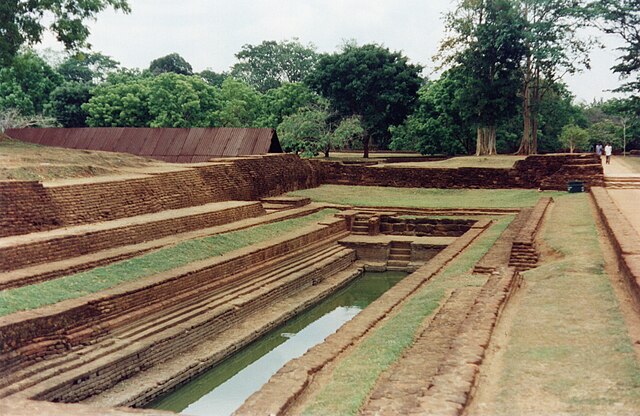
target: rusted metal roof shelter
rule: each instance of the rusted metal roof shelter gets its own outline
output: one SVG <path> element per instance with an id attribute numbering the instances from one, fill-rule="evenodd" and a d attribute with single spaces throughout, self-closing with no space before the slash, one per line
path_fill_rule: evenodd
<path id="1" fill-rule="evenodd" d="M 128 153 L 169 162 L 186 163 L 204 162 L 217 157 L 230 157 L 246 155 L 259 155 L 269 153 L 281 153 L 282 150 L 275 130 L 266 128 L 128 128 L 107 127 L 103 128 L 39 128 L 7 129 L 4 134 L 12 138 L 43 145 L 76 149 L 97 150 Z"/>

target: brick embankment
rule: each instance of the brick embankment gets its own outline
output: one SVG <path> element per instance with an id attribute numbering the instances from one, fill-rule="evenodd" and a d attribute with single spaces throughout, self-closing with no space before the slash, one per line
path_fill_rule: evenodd
<path id="1" fill-rule="evenodd" d="M 69 275 L 130 258 L 141 255 L 147 252 L 184 241 L 247 228 L 257 225 L 270 223 L 282 220 L 311 214 L 318 211 L 325 206 L 317 204 L 310 204 L 306 207 L 283 210 L 245 219 L 239 222 L 232 222 L 225 224 L 182 233 L 175 233 L 165 237 L 136 244 L 129 244 L 63 260 L 59 260 L 2 273 L 0 277 L 0 290 L 22 286 Z M 9 239 L 16 238 L 29 238 L 29 235 L 23 236 L 5 237 Z"/>
<path id="2" fill-rule="evenodd" d="M 491 168 L 406 168 L 365 166 L 315 160 L 311 161 L 321 173 L 321 183 L 332 184 L 406 187 L 453 189 L 465 188 L 491 189 L 522 188 L 566 189 L 568 180 L 584 180 L 588 186 L 601 184 L 603 180 L 603 169 L 595 155 L 590 154 L 530 156 L 516 163 L 514 167 L 509 169 Z"/>
<path id="3" fill-rule="evenodd" d="M 428 263 L 404 279 L 384 294 L 353 319 L 344 325 L 334 334 L 328 337 L 323 344 L 313 348 L 299 358 L 291 361 L 276 373 L 262 389 L 250 397 L 234 414 L 238 415 L 248 415 L 267 414 L 282 415 L 304 393 L 314 375 L 334 361 L 338 355 L 346 350 L 354 343 L 364 338 L 382 320 L 393 313 L 394 309 L 413 294 L 441 270 L 479 236 L 490 223 L 490 220 L 480 220 L 470 230 L 438 254 Z M 281 392 L 287 392 L 284 396 Z"/>
<path id="4" fill-rule="evenodd" d="M 478 274 L 491 274 L 496 273 L 500 270 L 508 266 L 513 246 L 513 242 L 521 229 L 527 221 L 531 214 L 532 208 L 522 208 L 504 231 L 501 236 L 480 260 L 474 265 L 473 273 Z"/>
<path id="5" fill-rule="evenodd" d="M 636 305 L 640 305 L 640 236 L 630 222 L 620 211 L 610 196 L 605 188 L 596 187 L 592 189 L 591 194 L 596 206 L 599 215 L 607 232 L 616 253 L 619 268 L 623 275 L 625 284 L 629 292 L 633 297 Z"/>
<path id="6" fill-rule="evenodd" d="M 31 181 L 10 181 L 0 182 L 0 199 L 3 203 L 0 214 L 0 237 L 50 230 L 58 227 L 85 224 L 196 206 L 217 202 L 233 200 L 253 201 L 295 190 L 319 186 L 319 174 L 315 166 L 293 155 L 269 155 L 260 157 L 241 158 L 188 168 L 175 172 L 152 174 L 147 177 L 115 181 L 53 186 L 44 186 L 40 183 Z"/>
<path id="7" fill-rule="evenodd" d="M 0 397 L 18 397 L 57 401 L 79 401 L 100 393 L 120 382 L 171 358 L 177 357 L 207 339 L 217 339 L 224 330 L 238 327 L 243 321 L 263 312 L 272 305 L 323 281 L 327 277 L 350 266 L 356 260 L 353 251 L 335 245 L 335 239 L 343 236 L 346 229 L 342 221 L 332 221 L 324 228 L 339 234 L 322 237 L 322 233 L 308 231 L 303 235 L 312 237 L 315 245 L 285 257 L 281 254 L 293 252 L 299 245 L 272 244 L 273 250 L 270 256 L 264 250 L 253 249 L 254 265 L 257 255 L 273 259 L 267 267 L 249 269 L 238 263 L 252 256 L 246 252 L 241 258 L 236 252 L 236 262 L 227 260 L 226 265 L 239 266 L 212 276 L 226 276 L 226 281 L 193 288 L 189 293 L 181 293 L 174 283 L 172 299 L 154 300 L 161 305 L 151 305 L 142 309 L 134 321 L 129 313 L 124 321 L 122 316 L 111 316 L 111 320 L 100 323 L 103 328 L 110 327 L 109 333 L 103 333 L 90 339 L 86 339 L 69 353 L 59 356 L 37 354 L 33 363 L 13 363 L 0 384 Z M 174 386 L 172 377 L 160 387 L 155 381 L 145 385 L 144 391 L 126 399 L 121 404 L 140 404 Z M 189 367 L 178 372 L 178 382 L 194 376 L 207 367 L 201 361 L 197 368 Z M 243 344 L 238 340 L 233 346 L 214 355 L 207 365 L 212 365 Z M 263 333 L 252 327 L 250 334 L 255 338 Z M 147 302 L 155 297 L 147 294 Z M 29 353 L 23 348 L 17 353 Z M 30 345 L 31 350 L 39 345 Z"/>
<path id="8" fill-rule="evenodd" d="M 260 202 L 250 202 L 230 201 L 204 205 L 196 207 L 165 211 L 157 214 L 145 214 L 140 216 L 100 223 L 73 227 L 0 239 L 0 271 L 8 271 L 43 263 L 58 261 L 128 244 L 135 244 L 172 235 L 229 223 L 266 214 Z"/>
<path id="9" fill-rule="evenodd" d="M 535 245 L 535 238 L 547 209 L 552 202 L 552 198 L 540 198 L 531 211 L 525 224 L 520 230 L 513 241 L 511 253 L 509 261 L 509 266 L 513 266 L 519 271 L 524 271 L 535 267 L 538 260 L 538 254 Z"/>
<path id="10" fill-rule="evenodd" d="M 152 409 L 114 408 L 97 408 L 80 404 L 71 404 L 55 403 L 31 400 L 0 400 L 0 415 L 23 416 L 58 416 L 62 415 L 69 416 L 158 416 L 175 416 L 175 413 Z"/>
<path id="11" fill-rule="evenodd" d="M 347 231 L 345 221 L 337 219 L 324 225 L 305 227 L 294 237 L 286 235 L 272 241 L 241 249 L 225 255 L 197 262 L 150 277 L 124 284 L 78 299 L 72 299 L 32 311 L 19 312 L 0 318 L 0 368 L 7 371 L 66 352 L 99 336 L 105 335 L 119 326 L 160 310 L 191 296 L 195 292 L 212 289 L 216 286 L 227 282 L 224 277 L 248 270 L 266 261 L 324 240 L 342 238 Z"/>

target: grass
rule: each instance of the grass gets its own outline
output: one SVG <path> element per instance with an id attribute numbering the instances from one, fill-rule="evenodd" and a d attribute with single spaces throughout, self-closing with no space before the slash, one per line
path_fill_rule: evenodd
<path id="1" fill-rule="evenodd" d="M 528 413 L 533 414 L 637 414 L 640 407 L 640 367 L 636 359 L 618 303 L 609 279 L 604 270 L 604 261 L 587 196 L 583 194 L 573 194 L 556 201 L 544 229 L 544 242 L 557 254 L 547 258 L 541 266 L 525 273 L 525 285 L 513 313 L 514 320 L 510 328 L 504 328 L 510 335 L 498 368 L 503 368 L 498 381 L 496 398 L 488 397 L 482 402 L 494 403 L 495 409 L 484 409 L 492 414 L 505 415 Z"/>
<path id="2" fill-rule="evenodd" d="M 413 342 L 414 338 L 424 319 L 432 314 L 443 298 L 445 293 L 453 288 L 463 286 L 480 286 L 486 281 L 484 276 L 469 276 L 471 269 L 490 248 L 512 220 L 513 216 L 505 216 L 498 221 L 426 286 L 420 290 L 403 305 L 401 310 L 368 337 L 350 354 L 338 363 L 331 378 L 311 400 L 303 411 L 304 415 L 356 415 L 381 374 L 391 366 Z"/>
<path id="3" fill-rule="evenodd" d="M 384 166 L 389 167 L 409 167 L 432 168 L 460 168 L 467 167 L 490 168 L 503 168 L 505 169 L 512 168 L 517 161 L 525 159 L 525 156 L 503 155 L 495 155 L 493 156 L 472 156 L 454 157 L 447 159 L 437 161 L 419 162 L 409 162 L 375 165 L 378 167 Z"/>
<path id="4" fill-rule="evenodd" d="M 520 189 L 501 189 L 493 190 L 465 189 L 455 190 L 447 189 L 397 188 L 366 186 L 323 185 L 316 188 L 292 192 L 288 195 L 308 197 L 315 201 L 348 205 L 365 206 L 420 208 L 517 208 L 533 206 L 541 196 L 549 196 L 556 197 L 567 194 L 565 192 L 547 191 L 541 192 L 536 190 Z"/>
<path id="5" fill-rule="evenodd" d="M 285 233 L 319 221 L 338 211 L 333 209 L 326 209 L 310 215 L 253 227 L 250 228 L 182 242 L 170 247 L 159 250 L 137 257 L 87 271 L 32 285 L 6 290 L 0 292 L 0 316 L 23 310 L 28 310 L 83 296 L 113 287 L 119 284 L 132 281 L 183 266 L 196 261 L 218 256 L 254 244 L 278 237 Z"/>

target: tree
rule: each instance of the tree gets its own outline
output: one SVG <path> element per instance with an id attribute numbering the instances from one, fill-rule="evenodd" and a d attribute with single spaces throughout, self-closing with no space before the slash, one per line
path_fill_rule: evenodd
<path id="1" fill-rule="evenodd" d="M 25 116 L 29 116 L 43 112 L 45 104 L 48 102 L 50 93 L 61 84 L 62 80 L 58 73 L 33 51 L 28 50 L 15 57 L 12 65 L 0 68 L 0 109 L 7 108 L 16 108 Z"/>
<path id="2" fill-rule="evenodd" d="M 82 105 L 88 102 L 91 98 L 90 87 L 89 83 L 79 82 L 66 82 L 59 86 L 51 93 L 49 102 L 46 107 L 46 113 L 53 117 L 64 127 L 87 127 L 86 120 L 89 115 L 87 111 L 82 108 Z"/>
<path id="3" fill-rule="evenodd" d="M 192 75 L 193 71 L 192 66 L 182 57 L 176 53 L 172 53 L 154 60 L 150 63 L 149 69 L 153 75 L 157 75 L 169 72 L 184 75 Z"/>
<path id="4" fill-rule="evenodd" d="M 0 110 L 0 133 L 4 132 L 7 129 L 33 127 L 56 127 L 57 125 L 55 119 L 39 114 L 31 116 L 25 116 L 18 110 L 14 108 L 10 108 L 6 109 Z"/>
<path id="5" fill-rule="evenodd" d="M 188 76 L 171 73 L 165 73 L 149 79 L 148 109 L 152 119 L 150 123 L 150 127 L 209 127 L 214 125 L 215 95 L 215 89 L 197 76 Z"/>
<path id="6" fill-rule="evenodd" d="M 215 105 L 215 110 L 213 114 L 215 120 L 216 126 L 225 127 L 254 127 L 261 112 L 261 101 L 260 94 L 244 82 L 228 77 L 217 92 L 214 99 Z"/>
<path id="7" fill-rule="evenodd" d="M 624 55 L 618 58 L 619 63 L 612 68 L 614 72 L 619 74 L 623 77 L 628 78 L 636 73 L 636 79 L 627 82 L 618 89 L 618 91 L 625 92 L 632 92 L 635 96 L 636 101 L 640 100 L 640 0 L 599 0 L 591 4 L 597 13 L 605 21 L 600 27 L 607 33 L 616 34 L 626 42 L 626 45 L 620 48 Z M 640 109 L 640 104 L 635 107 Z"/>
<path id="8" fill-rule="evenodd" d="M 92 19 L 100 12 L 109 7 L 128 13 L 130 9 L 127 0 L 93 0 L 87 1 L 65 0 L 1 0 L 0 5 L 0 64 L 4 66 L 10 65 L 22 45 L 32 45 L 40 42 L 46 29 L 52 30 L 58 41 L 63 43 L 66 49 L 77 49 L 88 46 L 86 42 L 90 32 L 84 21 Z M 47 29 L 45 22 L 51 22 Z"/>
<path id="9" fill-rule="evenodd" d="M 582 150 L 586 150 L 589 145 L 589 135 L 587 131 L 575 125 L 567 125 L 563 127 L 560 137 L 560 142 L 564 147 L 569 149 L 570 153 L 574 153 L 576 149 Z"/>
<path id="10" fill-rule="evenodd" d="M 594 42 L 590 39 L 583 39 L 578 34 L 579 29 L 584 27 L 588 24 L 590 16 L 582 0 L 519 0 L 519 7 L 525 23 L 525 39 L 526 51 L 522 67 L 523 75 L 521 88 L 523 121 L 522 137 L 517 154 L 535 154 L 538 150 L 538 139 L 540 124 L 539 116 L 543 100 L 546 94 L 553 91 L 564 75 L 575 73 L 583 67 L 589 68 L 589 52 Z"/>
<path id="11" fill-rule="evenodd" d="M 258 91 L 263 93 L 273 88 L 277 88 L 284 83 L 292 83 L 301 82 L 311 72 L 319 57 L 315 50 L 315 46 L 311 44 L 305 45 L 301 44 L 298 39 L 293 39 L 280 42 L 272 41 L 264 41 L 258 45 L 245 44 L 235 57 L 240 61 L 233 66 L 231 72 L 232 76 L 247 83 Z"/>
<path id="12" fill-rule="evenodd" d="M 320 104 L 321 97 L 311 90 L 305 85 L 301 83 L 284 83 L 279 87 L 271 89 L 262 95 L 261 100 L 262 113 L 257 120 L 257 124 L 262 127 L 276 128 L 282 122 L 284 117 L 290 115 L 294 114 L 303 108 Z"/>
<path id="13" fill-rule="evenodd" d="M 277 129 L 284 151 L 302 152 L 306 156 L 313 156 L 321 152 L 328 158 L 332 149 L 343 146 L 353 139 L 361 135 L 364 131 L 358 117 L 351 117 L 340 120 L 334 120 L 334 114 L 330 113 L 327 102 L 303 108 L 291 115 L 285 116 Z"/>
<path id="14" fill-rule="evenodd" d="M 392 139 L 390 149 L 418 151 L 424 154 L 468 154 L 474 152 L 473 127 L 469 122 L 462 119 L 460 110 L 457 106 L 456 96 L 463 86 L 459 84 L 455 78 L 450 75 L 449 71 L 445 71 L 438 80 L 426 83 L 418 93 L 418 103 L 414 112 L 401 125 L 391 128 Z"/>
<path id="15" fill-rule="evenodd" d="M 341 118 L 359 116 L 364 130 L 363 139 L 364 157 L 368 157 L 370 141 L 373 141 L 381 146 L 387 146 L 390 139 L 389 126 L 400 125 L 412 110 L 417 98 L 417 92 L 422 82 L 420 75 L 422 67 L 408 63 L 408 58 L 379 45 L 371 44 L 359 47 L 355 45 L 346 45 L 342 52 L 322 57 L 318 62 L 315 69 L 308 77 L 306 81 L 311 88 L 330 100 L 333 108 Z"/>
<path id="16" fill-rule="evenodd" d="M 210 85 L 216 87 L 221 87 L 224 80 L 228 77 L 228 73 L 218 73 L 210 69 L 205 69 L 198 74 L 202 79 Z"/>
<path id="17" fill-rule="evenodd" d="M 85 122 L 91 127 L 148 127 L 153 119 L 149 111 L 148 101 L 150 90 L 149 77 L 126 75 L 121 73 L 110 78 L 119 82 L 105 82 L 94 89 L 92 98 L 80 107 L 89 114 Z"/>
<path id="18" fill-rule="evenodd" d="M 496 153 L 496 130 L 499 123 L 515 115 L 520 100 L 517 95 L 521 82 L 520 64 L 525 53 L 523 22 L 510 1 L 504 0 L 462 0 L 457 10 L 448 16 L 447 28 L 454 34 L 441 44 L 441 51 L 452 46 L 455 52 L 448 61 L 453 64 L 450 75 L 463 86 L 456 98 L 459 102 L 458 106 L 463 112 L 463 118 L 477 126 L 476 155 L 488 155 Z"/>
<path id="19" fill-rule="evenodd" d="M 118 69 L 119 63 L 111 58 L 100 53 L 77 53 L 67 57 L 56 69 L 65 81 L 74 82 L 92 83 L 95 84 L 105 81 L 108 75 Z"/>

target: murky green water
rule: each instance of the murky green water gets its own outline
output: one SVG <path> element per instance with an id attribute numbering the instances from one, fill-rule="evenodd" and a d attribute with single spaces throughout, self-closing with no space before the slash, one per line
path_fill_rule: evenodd
<path id="1" fill-rule="evenodd" d="M 229 415 L 239 407 L 251 394 L 260 389 L 263 384 L 288 361 L 304 354 L 308 349 L 321 342 L 329 335 L 334 332 L 406 275 L 404 272 L 394 272 L 376 273 L 366 272 L 352 283 L 317 306 L 312 308 L 240 351 L 230 358 L 169 394 L 151 403 L 145 407 L 175 411 L 196 416 Z"/>

